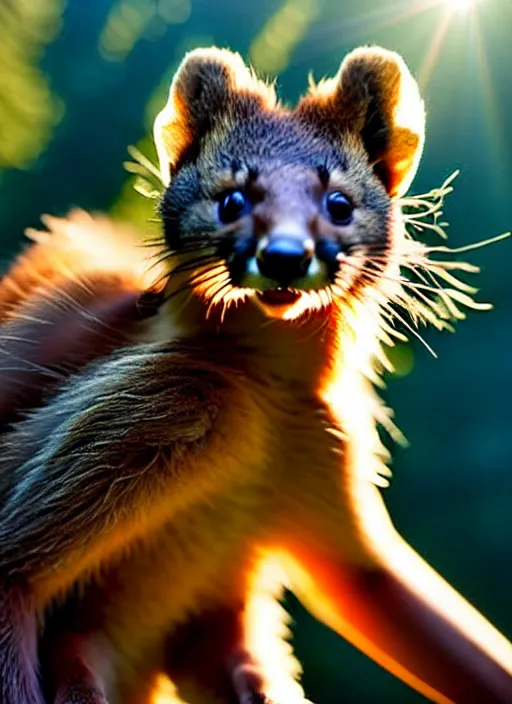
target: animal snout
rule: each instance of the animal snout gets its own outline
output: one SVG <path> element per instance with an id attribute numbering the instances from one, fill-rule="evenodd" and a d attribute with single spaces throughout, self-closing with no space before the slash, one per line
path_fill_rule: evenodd
<path id="1" fill-rule="evenodd" d="M 265 277 L 273 280 L 284 286 L 297 279 L 301 278 L 307 274 L 313 256 L 314 246 L 312 241 L 282 235 L 274 237 L 268 240 L 258 253 L 257 262 L 260 273 Z"/>

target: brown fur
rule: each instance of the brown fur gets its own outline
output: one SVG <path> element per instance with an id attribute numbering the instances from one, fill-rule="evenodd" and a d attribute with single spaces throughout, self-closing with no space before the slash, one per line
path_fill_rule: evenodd
<path id="1" fill-rule="evenodd" d="M 333 129 L 346 139 L 348 135 L 357 135 L 361 141 L 372 165 L 383 179 L 390 196 L 403 195 L 407 190 L 417 169 L 423 146 L 424 136 L 424 110 L 417 86 L 401 57 L 395 53 L 376 48 L 369 50 L 362 48 L 351 53 L 342 64 L 336 77 L 311 86 L 309 94 L 299 103 L 298 112 L 306 119 L 318 124 L 325 124 L 326 129 Z"/>
<path id="2" fill-rule="evenodd" d="M 145 276 L 141 253 L 124 233 L 113 239 L 122 259 L 95 256 L 89 240 L 105 230 L 105 222 L 82 218 L 49 222 L 54 234 L 19 261 L 0 293 L 3 309 L 0 338 L 5 354 L 20 366 L 21 391 L 5 393 L 0 479 L 0 580 L 7 618 L 0 622 L 0 691 L 6 704 L 36 704 L 43 700 L 35 680 L 34 615 L 44 621 L 40 651 L 46 698 L 62 704 L 138 704 L 187 700 L 190 704 L 304 703 L 297 664 L 285 642 L 286 622 L 276 601 L 284 584 L 294 590 L 315 615 L 434 702 L 512 702 L 512 648 L 500 634 L 420 560 L 395 532 L 375 483 L 386 470 L 376 425 L 385 415 L 368 378 L 378 372 L 379 339 L 386 334 L 386 303 L 403 299 L 396 272 L 405 237 L 399 206 L 393 198 L 412 180 L 423 143 L 423 108 L 415 84 L 401 59 L 388 51 L 367 49 L 347 57 L 336 79 L 311 90 L 294 112 L 274 104 L 273 94 L 231 53 L 205 49 L 187 56 L 171 87 L 169 103 L 155 123 L 163 179 L 172 178 L 162 202 L 165 302 L 145 320 L 138 313 L 141 292 L 157 289 L 157 279 Z M 334 284 L 303 291 L 295 303 L 272 307 L 252 288 L 233 285 L 221 244 L 255 235 L 259 242 L 284 232 L 343 244 L 346 251 Z M 216 218 L 216 200 L 232 185 L 251 193 L 253 211 L 231 227 L 221 228 Z M 329 223 L 319 206 L 326 188 L 343 190 L 354 204 L 354 220 L 344 228 Z M 42 391 L 34 392 L 26 366 L 36 368 Z M 84 261 L 92 290 L 81 291 Z M 63 347 L 46 357 L 49 343 L 64 339 Z M 30 343 L 11 333 L 14 320 Z M 79 322 L 93 313 L 98 329 Z M 48 320 L 56 326 L 52 335 L 44 334 Z M 71 296 L 71 308 L 54 313 Z"/>

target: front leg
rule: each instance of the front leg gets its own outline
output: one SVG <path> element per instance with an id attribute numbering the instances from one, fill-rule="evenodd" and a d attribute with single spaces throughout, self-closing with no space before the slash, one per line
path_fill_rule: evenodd
<path id="1" fill-rule="evenodd" d="M 244 609 L 242 603 L 214 608 L 194 616 L 175 630 L 168 640 L 166 658 L 166 671 L 179 692 L 181 698 L 189 704 L 251 704 L 265 700 L 264 689 L 265 685 L 260 665 L 246 648 L 243 632 Z"/>
<path id="2" fill-rule="evenodd" d="M 41 642 L 41 667 L 46 699 L 53 704 L 108 704 L 105 692 L 105 683 L 108 679 L 113 658 L 106 640 L 100 633 L 74 632 L 62 622 L 57 630 L 51 626 Z"/>
<path id="3" fill-rule="evenodd" d="M 0 703 L 5 704 L 43 704 L 39 683 L 37 659 L 37 628 L 35 612 L 24 591 L 18 587 L 0 585 Z"/>
<path id="4" fill-rule="evenodd" d="M 512 645 L 414 552 L 394 530 L 377 488 L 361 479 L 355 479 L 350 488 L 340 486 L 313 503 L 306 494 L 300 497 L 308 522 L 303 534 L 297 528 L 304 524 L 304 515 L 296 514 L 293 519 L 295 528 L 282 542 L 282 556 L 292 581 L 292 588 L 316 616 L 388 670 L 433 701 L 443 704 L 510 704 L 512 700 Z"/>
<path id="5" fill-rule="evenodd" d="M 210 701 L 225 704 L 308 704 L 298 680 L 301 670 L 288 641 L 288 616 L 277 600 L 282 594 L 282 581 L 277 579 L 269 590 L 270 579 L 276 576 L 276 561 L 260 561 L 257 569 L 252 573 L 246 594 L 242 600 L 216 607 L 195 616 L 177 629 L 169 640 L 167 658 L 167 671 L 182 697 L 190 704 L 205 704 Z"/>

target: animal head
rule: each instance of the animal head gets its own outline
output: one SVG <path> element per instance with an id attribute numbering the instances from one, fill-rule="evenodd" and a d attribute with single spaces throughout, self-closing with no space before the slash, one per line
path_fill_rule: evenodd
<path id="1" fill-rule="evenodd" d="M 312 85 L 293 110 L 278 103 L 274 88 L 261 81 L 237 54 L 215 48 L 195 50 L 186 56 L 172 83 L 168 102 L 155 121 L 155 136 L 162 177 L 167 187 L 160 207 L 174 282 L 184 273 L 191 292 L 210 308 L 243 300 L 258 304 L 268 316 L 292 319 L 308 310 L 326 310 L 334 301 L 347 300 L 376 285 L 375 271 L 385 272 L 397 238 L 402 237 L 394 202 L 407 191 L 416 171 L 424 142 L 424 111 L 418 88 L 403 60 L 397 54 L 380 48 L 359 48 L 347 56 L 335 77 Z"/>

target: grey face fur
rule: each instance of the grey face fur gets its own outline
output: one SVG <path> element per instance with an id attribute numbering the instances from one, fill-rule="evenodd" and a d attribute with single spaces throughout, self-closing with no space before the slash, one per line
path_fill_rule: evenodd
<path id="1" fill-rule="evenodd" d="M 320 289 L 329 285 L 347 257 L 367 246 L 383 252 L 387 249 L 391 201 L 384 187 L 358 149 L 349 143 L 348 148 L 329 139 L 327 134 L 290 113 L 271 114 L 256 110 L 228 131 L 221 126 L 204 139 L 200 152 L 180 164 L 163 199 L 161 210 L 167 243 L 173 251 L 197 243 L 199 249 L 209 242 L 216 245 L 218 254 L 227 262 L 233 285 L 263 290 L 284 289 Z M 333 222 L 326 206 L 326 199 L 330 193 L 342 193 L 353 208 L 350 221 L 342 224 Z M 227 227 L 222 221 L 222 205 L 226 197 L 235 191 L 245 199 L 245 206 Z M 289 252 L 304 252 L 308 264 L 302 271 L 289 266 Z M 278 251 L 271 268 L 263 266 L 265 254 L 273 247 Z M 280 255 L 281 244 L 287 250 Z"/>

